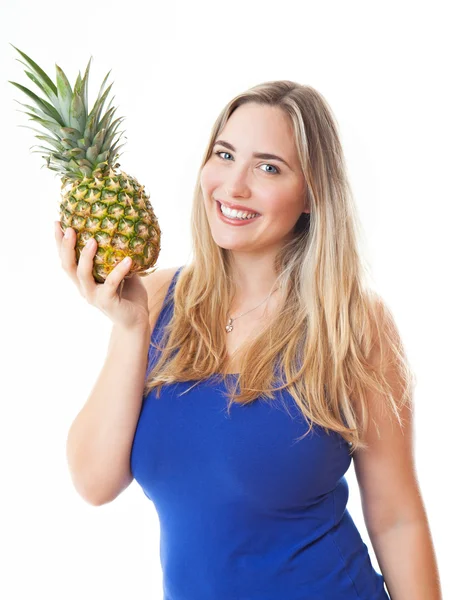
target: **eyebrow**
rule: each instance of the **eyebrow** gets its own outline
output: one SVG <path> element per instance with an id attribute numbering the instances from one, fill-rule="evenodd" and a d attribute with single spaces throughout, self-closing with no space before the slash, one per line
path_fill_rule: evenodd
<path id="1" fill-rule="evenodd" d="M 268 153 L 254 152 L 252 157 L 264 159 L 275 160 L 279 161 L 283 163 L 290 169 L 291 169 L 290 165 L 282 158 L 276 155 Z M 236 151 L 232 144 L 223 140 L 216 140 L 213 146 L 219 144 L 225 147 L 234 152 Z"/>

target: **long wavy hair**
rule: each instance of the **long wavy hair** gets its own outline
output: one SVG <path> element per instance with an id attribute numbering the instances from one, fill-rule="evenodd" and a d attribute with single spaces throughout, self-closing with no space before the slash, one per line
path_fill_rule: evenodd
<path id="1" fill-rule="evenodd" d="M 402 425 L 400 410 L 404 404 L 410 403 L 415 380 L 391 312 L 370 284 L 370 272 L 363 254 L 363 236 L 348 177 L 337 125 L 331 109 L 322 95 L 312 87 L 284 80 L 262 83 L 237 96 L 226 105 L 214 123 L 195 186 L 191 219 L 192 261 L 183 267 L 170 298 L 174 303 L 173 315 L 155 348 L 161 353 L 149 372 L 144 385 L 144 396 L 157 387 L 156 398 L 160 396 L 161 385 L 179 382 L 199 382 L 212 377 L 225 380 L 229 410 L 232 403 L 247 404 L 257 400 L 271 401 L 285 388 L 309 424 L 308 434 L 314 424 L 340 434 L 353 450 L 367 447 L 364 438 L 371 415 L 367 393 L 371 391 L 379 395 L 391 415 Z M 257 336 L 244 344 L 240 352 L 240 374 L 227 375 L 226 322 L 228 309 L 236 291 L 230 272 L 230 253 L 216 244 L 210 231 L 200 183 L 201 170 L 210 157 L 214 144 L 234 110 L 247 102 L 279 107 L 291 121 L 306 187 L 306 201 L 311 213 L 302 213 L 295 226 L 293 238 L 288 241 L 276 257 L 277 285 L 282 299 L 281 307 Z M 400 393 L 395 395 L 385 375 L 387 366 L 394 370 L 401 385 Z M 375 367 L 369 357 L 376 346 L 381 354 L 381 362 Z"/>

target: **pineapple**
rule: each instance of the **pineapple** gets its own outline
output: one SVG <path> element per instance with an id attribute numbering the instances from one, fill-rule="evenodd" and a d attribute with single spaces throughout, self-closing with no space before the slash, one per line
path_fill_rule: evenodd
<path id="1" fill-rule="evenodd" d="M 59 173 L 61 180 L 60 220 L 62 229 L 73 228 L 77 236 L 75 248 L 77 264 L 83 248 L 90 238 L 94 237 L 97 243 L 97 251 L 94 259 L 93 276 L 98 283 L 103 283 L 110 272 L 125 256 L 131 256 L 133 263 L 125 278 L 131 277 L 135 273 L 142 277 L 147 275 L 146 270 L 154 266 L 159 255 L 161 234 L 159 224 L 144 188 L 135 178 L 118 169 L 121 165 L 115 162 L 118 157 L 120 135 L 116 131 L 123 118 L 112 120 L 115 109 L 110 102 L 105 114 L 101 113 L 112 83 L 104 90 L 110 72 L 106 75 L 92 110 L 88 115 L 88 80 L 91 58 L 82 80 L 79 72 L 73 91 L 65 73 L 56 65 L 56 85 L 38 65 L 19 49 L 13 46 L 25 60 L 26 74 L 44 93 L 49 101 L 41 98 L 20 84 L 9 81 L 32 99 L 38 108 L 20 103 L 32 112 L 24 112 L 48 131 L 43 131 L 27 127 L 41 134 L 35 136 L 51 147 L 38 146 L 48 168 Z"/>

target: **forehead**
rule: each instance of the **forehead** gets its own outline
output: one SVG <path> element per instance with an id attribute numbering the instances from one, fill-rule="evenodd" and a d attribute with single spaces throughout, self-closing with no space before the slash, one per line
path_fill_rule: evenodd
<path id="1" fill-rule="evenodd" d="M 297 157 L 297 152 L 294 139 L 292 124 L 289 117 L 280 107 L 248 103 L 238 107 L 231 115 L 217 139 L 225 139 L 236 147 L 238 151 L 243 153 L 262 152 L 274 153 L 294 162 Z"/>

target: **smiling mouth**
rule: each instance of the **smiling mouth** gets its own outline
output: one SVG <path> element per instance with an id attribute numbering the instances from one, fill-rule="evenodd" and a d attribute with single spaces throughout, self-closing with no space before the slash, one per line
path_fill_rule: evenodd
<path id="1" fill-rule="evenodd" d="M 238 221 L 249 221 L 261 216 L 260 214 L 255 211 L 244 210 L 238 209 L 231 209 L 229 208 L 218 200 L 216 200 L 220 213 L 226 218 Z M 240 212 L 243 215 L 238 216 Z"/>

